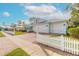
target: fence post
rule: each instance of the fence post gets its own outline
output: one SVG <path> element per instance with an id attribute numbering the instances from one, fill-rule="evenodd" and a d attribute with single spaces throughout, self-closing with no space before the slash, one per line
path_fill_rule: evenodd
<path id="1" fill-rule="evenodd" d="M 76 42 L 77 41 L 73 40 L 73 54 L 76 54 Z"/>
<path id="2" fill-rule="evenodd" d="M 64 50 L 64 37 L 65 36 L 61 35 L 61 43 L 60 48 L 63 52 Z"/>
<path id="3" fill-rule="evenodd" d="M 69 53 L 70 51 L 71 53 L 71 46 L 70 48 L 71 43 L 70 45 L 71 42 L 69 37 L 68 42 Z"/>
<path id="4" fill-rule="evenodd" d="M 67 52 L 67 39 L 69 38 L 66 38 L 66 43 L 65 41 L 66 46 L 65 44 L 66 48 L 65 48 Z"/>
<path id="5" fill-rule="evenodd" d="M 68 39 L 66 39 L 66 50 L 68 53 Z"/>
<path id="6" fill-rule="evenodd" d="M 79 41 L 78 43 L 78 56 L 79 54 Z"/>
<path id="7" fill-rule="evenodd" d="M 65 36 L 64 38 L 64 48 L 63 46 L 65 52 Z"/>
<path id="8" fill-rule="evenodd" d="M 79 54 L 78 47 L 78 42 L 76 42 L 76 55 L 78 55 Z"/>
<path id="9" fill-rule="evenodd" d="M 66 51 L 66 41 L 67 37 L 64 37 L 64 51 Z"/>
<path id="10" fill-rule="evenodd" d="M 74 46 L 75 42 L 75 40 L 73 40 L 73 45 L 72 50 L 72 54 L 74 54 L 74 52 L 75 50 L 74 51 L 75 47 L 74 49 L 75 44 Z"/>

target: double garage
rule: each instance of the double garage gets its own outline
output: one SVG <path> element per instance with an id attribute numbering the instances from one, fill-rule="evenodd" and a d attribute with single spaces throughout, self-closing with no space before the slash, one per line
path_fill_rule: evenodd
<path id="1" fill-rule="evenodd" d="M 66 22 L 62 21 L 63 22 L 53 22 L 50 26 L 50 32 L 53 33 L 66 34 L 67 25 Z"/>
<path id="2" fill-rule="evenodd" d="M 38 25 L 34 26 L 33 25 L 33 29 L 36 33 L 36 31 L 43 33 L 55 33 L 62 34 L 66 34 L 66 30 L 67 26 L 66 22 L 62 21 L 61 22 L 57 22 L 45 23 L 39 23 Z"/>

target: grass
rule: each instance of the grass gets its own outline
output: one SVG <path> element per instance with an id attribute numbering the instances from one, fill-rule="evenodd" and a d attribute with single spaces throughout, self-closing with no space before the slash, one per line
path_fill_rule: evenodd
<path id="1" fill-rule="evenodd" d="M 9 53 L 4 56 L 29 56 L 31 55 L 25 52 L 25 51 L 20 48 L 18 48 Z"/>
<path id="2" fill-rule="evenodd" d="M 17 31 L 16 30 L 15 35 L 19 35 L 24 34 L 27 32 Z"/>
<path id="3" fill-rule="evenodd" d="M 0 33 L 0 37 L 4 37 L 3 33 L 1 31 Z"/>

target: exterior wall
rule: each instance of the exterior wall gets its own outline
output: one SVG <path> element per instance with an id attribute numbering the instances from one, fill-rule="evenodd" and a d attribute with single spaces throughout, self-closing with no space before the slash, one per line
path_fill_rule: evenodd
<path id="1" fill-rule="evenodd" d="M 50 32 L 53 33 L 65 34 L 66 32 L 67 26 L 66 22 L 62 21 L 60 22 L 55 22 L 51 23 L 50 28 Z"/>

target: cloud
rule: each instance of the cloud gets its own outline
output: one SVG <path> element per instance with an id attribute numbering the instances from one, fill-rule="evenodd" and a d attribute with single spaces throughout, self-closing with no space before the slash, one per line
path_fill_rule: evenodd
<path id="1" fill-rule="evenodd" d="M 25 6 L 25 11 L 27 12 L 23 13 L 32 17 L 34 16 L 35 17 L 47 17 L 47 16 L 52 14 L 53 13 L 57 12 L 57 9 L 53 6 L 49 6 L 44 5 L 40 6 Z"/>
<path id="2" fill-rule="evenodd" d="M 10 13 L 9 12 L 3 12 L 3 16 L 8 16 L 6 17 L 10 16 Z"/>
<path id="3" fill-rule="evenodd" d="M 27 6 L 26 5 L 24 7 L 25 8 L 25 12 L 24 13 L 25 15 L 28 15 L 29 17 L 38 17 L 38 18 L 45 18 L 45 19 L 65 19 L 65 17 L 66 15 L 64 15 L 64 13 L 57 9 L 55 6 L 52 5 L 45 5 L 45 4 L 43 4 L 39 6 L 34 6 L 32 5 L 32 6 Z M 66 14 L 66 13 L 65 14 Z"/>
<path id="4" fill-rule="evenodd" d="M 44 5 L 40 6 L 27 6 L 29 7 L 25 6 L 25 9 L 29 9 L 27 10 L 37 12 L 49 13 L 57 11 L 55 10 L 57 9 L 53 6 L 49 6 Z"/>

